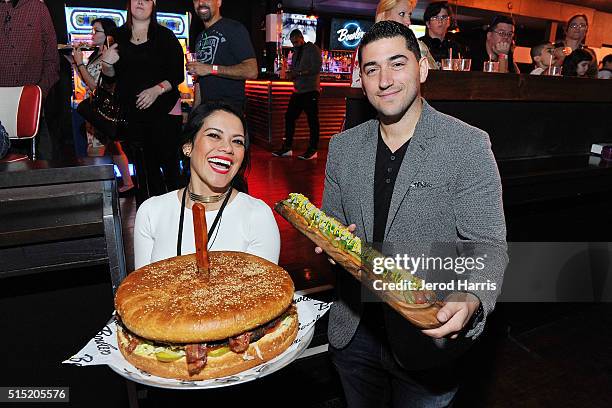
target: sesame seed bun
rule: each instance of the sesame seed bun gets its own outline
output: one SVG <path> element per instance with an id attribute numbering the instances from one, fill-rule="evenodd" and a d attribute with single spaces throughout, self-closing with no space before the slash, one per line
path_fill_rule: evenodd
<path id="1" fill-rule="evenodd" d="M 197 270 L 195 254 L 176 257 L 150 264 L 131 273 L 119 286 L 115 299 L 115 307 L 125 327 L 138 336 L 149 340 L 168 343 L 203 343 L 226 339 L 257 327 L 278 317 L 291 305 L 294 291 L 294 285 L 288 273 L 280 267 L 262 258 L 242 252 L 223 251 L 209 252 L 210 266 L 210 276 L 208 281 L 203 280 Z"/>

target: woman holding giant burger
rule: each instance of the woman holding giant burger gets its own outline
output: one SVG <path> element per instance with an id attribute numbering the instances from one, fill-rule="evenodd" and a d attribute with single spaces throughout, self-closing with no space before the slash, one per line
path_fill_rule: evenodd
<path id="1" fill-rule="evenodd" d="M 211 103 L 198 106 L 192 113 L 183 133 L 182 152 L 189 159 L 190 179 L 186 187 L 163 195 L 150 198 L 143 203 L 137 212 L 134 231 L 135 268 L 139 268 L 150 263 L 176 256 L 195 252 L 195 242 L 191 207 L 197 202 L 203 203 L 206 209 L 206 223 L 208 227 L 208 250 L 229 250 L 245 252 L 264 258 L 274 263 L 278 263 L 280 248 L 279 230 L 271 210 L 264 202 L 248 195 L 244 175 L 249 162 L 249 142 L 243 117 L 227 104 Z"/>

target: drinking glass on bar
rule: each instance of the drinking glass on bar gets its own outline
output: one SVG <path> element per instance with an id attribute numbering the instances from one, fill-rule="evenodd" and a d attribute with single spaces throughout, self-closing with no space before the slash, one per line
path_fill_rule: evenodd
<path id="1" fill-rule="evenodd" d="M 453 59 L 449 59 L 451 58 L 447 59 L 441 59 L 441 69 L 444 70 L 453 70 Z"/>
<path id="2" fill-rule="evenodd" d="M 550 66 L 549 69 L 549 75 L 552 76 L 561 76 L 562 72 L 562 67 L 558 66 Z"/>
<path id="3" fill-rule="evenodd" d="M 470 71 L 471 67 L 471 59 L 459 58 L 455 59 L 453 59 L 453 70 L 456 71 Z"/>
<path id="4" fill-rule="evenodd" d="M 488 72 L 495 73 L 499 72 L 499 62 L 495 61 L 485 61 L 483 65 L 483 72 Z"/>

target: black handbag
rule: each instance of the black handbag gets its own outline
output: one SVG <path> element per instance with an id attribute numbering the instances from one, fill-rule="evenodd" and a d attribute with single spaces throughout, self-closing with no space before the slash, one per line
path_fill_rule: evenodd
<path id="1" fill-rule="evenodd" d="M 102 80 L 102 75 L 100 75 L 96 89 L 92 92 L 89 98 L 82 101 L 77 107 L 77 112 L 97 130 L 102 136 L 111 141 L 120 141 L 125 139 L 125 130 L 127 127 L 127 122 L 125 118 L 125 113 L 121 106 L 119 98 L 114 85 L 113 86 L 105 84 Z"/>

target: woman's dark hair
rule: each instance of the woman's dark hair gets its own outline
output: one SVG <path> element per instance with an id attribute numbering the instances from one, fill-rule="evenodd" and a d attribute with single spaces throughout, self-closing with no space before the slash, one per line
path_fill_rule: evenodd
<path id="1" fill-rule="evenodd" d="M 110 18 L 97 18 L 91 21 L 92 28 L 95 23 L 99 23 L 102 27 L 106 36 L 111 35 L 115 35 L 115 31 L 117 28 L 116 22 Z M 91 61 L 95 60 L 98 56 L 101 50 L 97 49 L 93 53 L 90 58 Z"/>
<path id="2" fill-rule="evenodd" d="M 153 34 L 158 26 L 157 17 L 156 2 L 152 0 L 147 0 L 153 2 L 151 15 L 147 35 L 147 39 L 151 39 Z M 126 8 L 127 12 L 126 25 L 130 33 L 132 32 L 133 22 L 133 17 L 131 11 L 131 2 L 136 0 L 127 0 Z"/>
<path id="3" fill-rule="evenodd" d="M 580 62 L 586 61 L 593 62 L 593 56 L 587 51 L 583 49 L 576 49 L 568 56 L 564 59 L 563 64 L 562 72 L 564 76 L 577 77 L 577 67 Z"/>
<path id="4" fill-rule="evenodd" d="M 248 193 L 248 186 L 246 180 L 246 176 L 250 168 L 250 143 L 246 121 L 242 113 L 227 103 L 221 102 L 208 102 L 200 105 L 191 112 L 182 133 L 180 145 L 181 149 L 185 144 L 194 144 L 195 139 L 202 126 L 204 121 L 213 113 L 219 111 L 223 111 L 231 114 L 239 118 L 244 129 L 245 141 L 245 152 L 243 161 L 240 168 L 233 181 L 233 187 L 244 193 Z"/>
<path id="5" fill-rule="evenodd" d="M 95 23 L 99 23 L 102 27 L 105 33 L 105 35 L 113 35 L 115 29 L 116 31 L 117 27 L 116 23 L 113 19 L 109 18 L 97 18 L 93 20 L 92 21 L 91 23 L 92 27 Z"/>
<path id="6" fill-rule="evenodd" d="M 588 21 L 588 17 L 584 14 L 577 14 L 573 16 L 567 21 L 566 28 L 566 30 L 570 28 L 569 27 L 573 20 L 574 20 L 581 17 L 582 18 L 586 21 L 587 27 L 589 23 Z"/>

